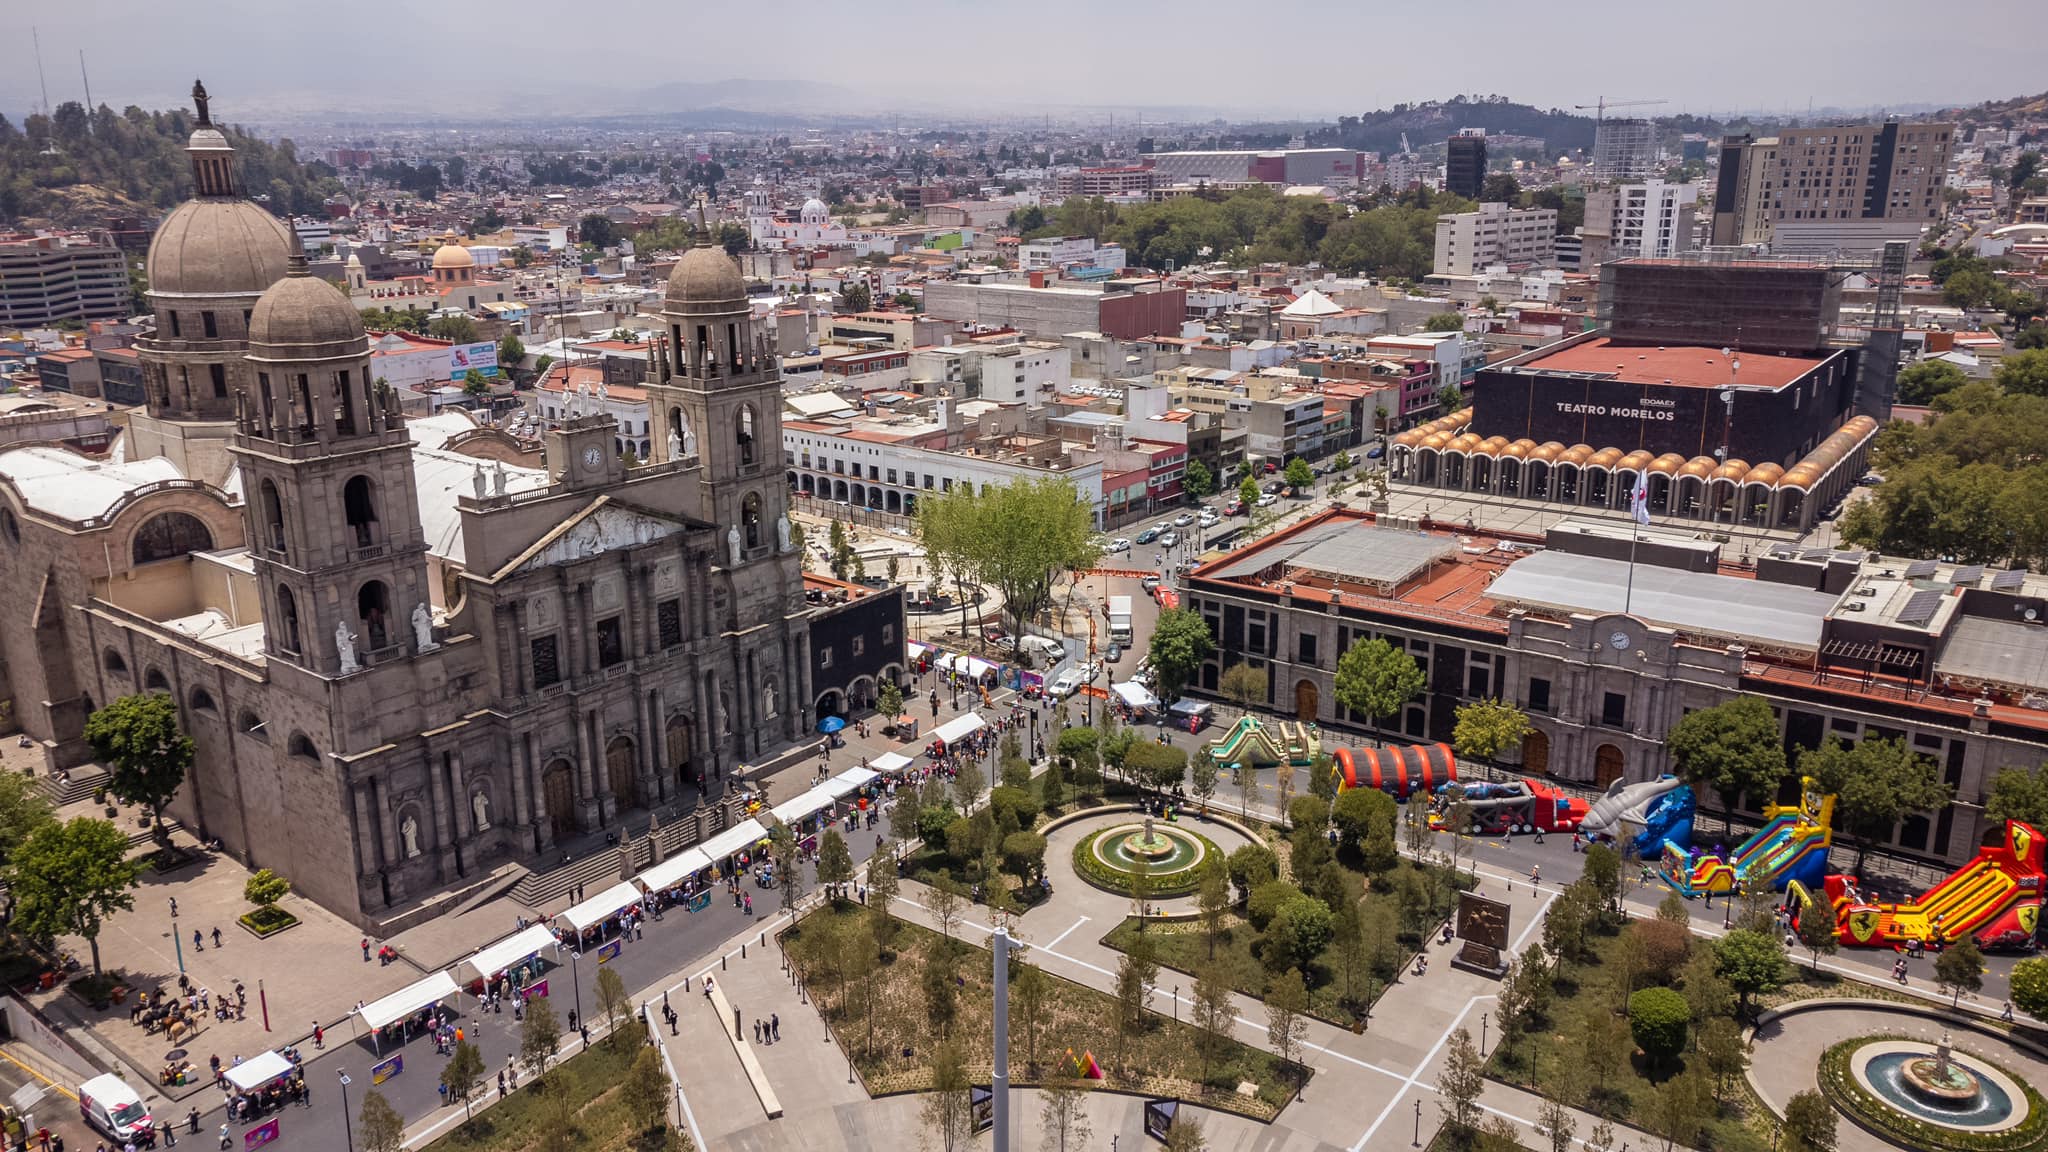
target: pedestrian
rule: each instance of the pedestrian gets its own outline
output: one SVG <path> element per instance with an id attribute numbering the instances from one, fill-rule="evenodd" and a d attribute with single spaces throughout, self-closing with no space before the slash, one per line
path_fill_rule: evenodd
<path id="1" fill-rule="evenodd" d="M 220 928 L 216 927 L 212 929 L 211 936 L 214 946 L 218 949 L 222 943 L 222 934 Z"/>
<path id="2" fill-rule="evenodd" d="M 775 1040 L 779 1041 L 779 1014 L 775 1013 L 771 1013 L 770 1024 L 770 1029 L 771 1035 Z"/>
<path id="3" fill-rule="evenodd" d="M 312 1038 L 316 1050 L 324 1048 L 324 1028 L 315 1020 L 312 1032 Z"/>
<path id="4" fill-rule="evenodd" d="M 505 1071 L 501 1070 L 497 1075 L 497 1087 L 499 1096 L 501 1100 L 505 1098 L 507 1094 L 506 1077 Z"/>
<path id="5" fill-rule="evenodd" d="M 170 913 L 174 920 L 178 915 L 178 905 L 176 897 L 169 897 Z"/>
<path id="6" fill-rule="evenodd" d="M 518 1068 L 516 1064 L 511 1064 L 508 1058 L 509 1072 L 509 1081 L 511 1089 L 516 1091 L 518 1084 Z"/>
<path id="7" fill-rule="evenodd" d="M 744 914 L 750 917 L 753 915 L 751 898 L 751 894 L 746 894 L 744 898 Z"/>
<path id="8" fill-rule="evenodd" d="M 762 1022 L 757 1019 L 753 1022 L 752 1030 L 754 1043 L 758 1044 L 762 1042 Z"/>
<path id="9" fill-rule="evenodd" d="M 162 1138 L 166 1147 L 173 1147 L 177 1144 L 174 1126 L 167 1118 L 162 1124 Z"/>
<path id="10" fill-rule="evenodd" d="M 2013 1005 L 2010 999 L 2006 999 L 2003 1004 L 2000 1017 L 2002 1021 L 2009 1023 L 2013 1022 L 2014 1016 L 2013 1009 Z"/>
<path id="11" fill-rule="evenodd" d="M 195 952 L 203 952 L 203 936 L 201 930 L 195 929 L 193 933 Z"/>
<path id="12" fill-rule="evenodd" d="M 371 943 L 366 937 L 361 939 L 360 946 L 362 953 L 363 960 L 366 964 L 371 961 Z"/>

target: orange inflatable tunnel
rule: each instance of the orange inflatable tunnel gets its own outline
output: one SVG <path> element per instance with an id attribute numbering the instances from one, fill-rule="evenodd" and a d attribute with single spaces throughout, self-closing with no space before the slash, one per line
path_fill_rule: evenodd
<path id="1" fill-rule="evenodd" d="M 1404 800 L 1415 791 L 1428 793 L 1457 779 L 1456 761 L 1453 749 L 1445 743 L 1361 749 L 1357 753 L 1341 747 L 1333 753 L 1338 772 L 1340 790 L 1362 787 L 1377 789 Z"/>

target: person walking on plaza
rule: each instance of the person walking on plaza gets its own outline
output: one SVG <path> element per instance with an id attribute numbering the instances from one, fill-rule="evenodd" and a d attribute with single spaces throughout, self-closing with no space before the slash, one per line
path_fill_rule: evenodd
<path id="1" fill-rule="evenodd" d="M 218 950 L 222 945 L 222 934 L 220 928 L 216 927 L 212 929 L 211 936 L 214 945 Z"/>
<path id="2" fill-rule="evenodd" d="M 324 1048 L 324 1030 L 317 1020 L 313 1023 L 312 1036 L 313 1042 L 316 1050 Z"/>
<path id="3" fill-rule="evenodd" d="M 779 1014 L 775 1013 L 771 1013 L 770 1024 L 770 1032 L 773 1039 L 779 1042 Z"/>

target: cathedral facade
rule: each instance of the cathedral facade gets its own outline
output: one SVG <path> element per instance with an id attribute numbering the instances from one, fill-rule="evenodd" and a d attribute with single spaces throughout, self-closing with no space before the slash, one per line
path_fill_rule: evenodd
<path id="1" fill-rule="evenodd" d="M 738 271 L 721 250 L 699 243 L 675 267 L 662 308 L 669 335 L 646 384 L 657 424 L 652 461 L 629 469 L 611 448 L 616 426 L 592 404 L 549 433 L 540 469 L 452 452 L 437 422 L 401 420 L 397 395 L 372 379 L 368 338 L 347 295 L 309 274 L 287 228 L 236 193 L 232 155 L 196 87 L 195 200 L 173 212 L 148 255 L 156 333 L 140 345 L 150 398 L 117 459 L 99 461 L 43 445 L 0 451 L 0 572 L 29 602 L 0 622 L 0 685 L 52 768 L 84 760 L 83 722 L 96 703 L 147 690 L 171 694 L 198 752 L 170 815 L 251 865 L 287 875 L 298 891 L 365 926 L 395 927 L 507 862 L 553 862 L 564 840 L 616 828 L 652 807 L 718 801 L 740 766 L 801 740 L 813 727 L 810 620 L 779 461 L 780 380 L 772 343 L 752 319 Z"/>

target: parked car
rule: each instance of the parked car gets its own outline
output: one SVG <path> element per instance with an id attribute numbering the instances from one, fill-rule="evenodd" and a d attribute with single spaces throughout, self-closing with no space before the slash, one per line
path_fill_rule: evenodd
<path id="1" fill-rule="evenodd" d="M 1365 453 L 1366 459 L 1379 459 L 1383 457 L 1385 453 L 1384 446 L 1376 444 Z"/>
<path id="2" fill-rule="evenodd" d="M 1152 574 L 1148 574 L 1141 579 L 1141 585 L 1144 590 L 1149 592 L 1158 587 L 1163 580 L 1157 573 Z"/>
<path id="3" fill-rule="evenodd" d="M 1195 519 L 1195 515 L 1190 512 L 1183 512 L 1174 517 L 1173 524 L 1178 527 L 1184 527 L 1192 523 Z"/>
<path id="4" fill-rule="evenodd" d="M 1111 664 L 1119 663 L 1124 653 L 1122 645 L 1113 641 L 1106 650 L 1104 657 L 1105 662 Z"/>
<path id="5" fill-rule="evenodd" d="M 1077 691 L 1083 682 L 1077 669 L 1069 669 L 1055 678 L 1047 688 L 1048 693 L 1055 699 L 1064 699 Z"/>
<path id="6" fill-rule="evenodd" d="M 1212 510 L 1206 508 L 1196 522 L 1198 526 L 1204 528 L 1212 527 L 1220 522 L 1220 517 Z"/>
<path id="7" fill-rule="evenodd" d="M 1129 538 L 1118 537 L 1109 541 L 1105 549 L 1107 554 L 1115 554 L 1129 552 L 1132 547 L 1132 542 Z"/>
<path id="8" fill-rule="evenodd" d="M 1271 492 L 1267 492 L 1259 497 L 1257 505 L 1261 507 L 1268 507 L 1277 503 L 1279 499 L 1277 495 Z"/>
<path id="9" fill-rule="evenodd" d="M 1225 516 L 1235 516 L 1243 514 L 1245 509 L 1243 502 L 1234 498 L 1226 504 L 1223 511 Z"/>
<path id="10" fill-rule="evenodd" d="M 1179 542 L 1179 534 L 1175 531 L 1169 530 L 1161 535 L 1156 542 L 1162 548 L 1174 548 Z"/>
<path id="11" fill-rule="evenodd" d="M 1163 530 L 1158 527 L 1148 527 L 1137 536 L 1136 543 L 1142 545 L 1151 543 L 1158 538 Z"/>

